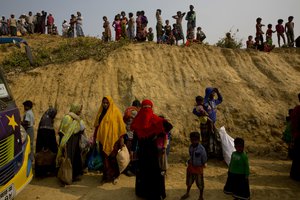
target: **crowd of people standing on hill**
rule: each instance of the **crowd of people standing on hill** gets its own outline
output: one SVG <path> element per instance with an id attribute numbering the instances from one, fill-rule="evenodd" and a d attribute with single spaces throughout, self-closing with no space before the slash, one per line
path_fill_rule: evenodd
<path id="1" fill-rule="evenodd" d="M 57 35 L 58 33 L 57 27 L 54 22 L 54 18 L 52 14 L 51 13 L 47 14 L 47 12 L 43 10 L 44 11 L 38 12 L 34 15 L 30 10 L 27 15 L 23 14 L 17 19 L 15 15 L 13 14 L 10 15 L 10 18 L 6 19 L 6 17 L 2 15 L 2 18 L 0 22 L 0 35 L 6 36 L 10 35 L 11 36 L 22 36 L 35 33 L 44 34 L 48 33 L 49 34 Z"/>
<path id="2" fill-rule="evenodd" d="M 155 14 L 156 20 L 156 24 L 155 28 L 156 32 L 156 39 L 157 43 L 174 44 L 178 45 L 179 40 L 188 46 L 192 42 L 201 43 L 205 40 L 206 36 L 201 27 L 196 27 L 196 13 L 193 5 L 190 5 L 187 13 L 185 12 L 177 11 L 176 15 L 171 16 L 172 19 L 175 19 L 175 23 L 171 24 L 169 19 L 163 21 L 161 15 L 163 10 L 157 9 Z M 154 31 L 152 27 L 148 27 L 148 19 L 143 10 L 136 12 L 136 20 L 133 13 L 129 12 L 127 17 L 125 11 L 116 14 L 111 24 L 107 16 L 103 16 L 103 30 L 101 39 L 106 42 L 112 41 L 112 28 L 115 32 L 115 41 L 119 41 L 121 39 L 128 39 L 132 41 L 154 41 Z M 294 32 L 294 27 L 293 16 L 289 16 L 287 22 L 283 24 L 284 20 L 279 18 L 274 31 L 272 28 L 272 24 L 268 24 L 267 29 L 264 33 L 263 29 L 262 18 L 258 17 L 256 20 L 256 29 L 255 38 L 253 35 L 249 35 L 245 47 L 268 52 L 272 50 L 275 46 L 272 39 L 272 34 L 277 32 L 278 46 L 289 47 L 300 47 L 300 36 L 295 39 Z M 21 35 L 36 33 L 45 34 L 47 29 L 48 34 L 58 35 L 57 25 L 55 25 L 53 15 L 44 11 L 38 12 L 34 16 L 31 11 L 27 14 L 29 15 L 22 14 L 17 20 L 13 13 L 8 20 L 3 15 L 0 21 L 0 35 L 6 35 L 17 36 L 17 32 Z M 72 38 L 76 36 L 80 37 L 84 36 L 83 27 L 83 18 L 80 12 L 78 10 L 77 15 L 72 14 L 69 20 L 64 20 L 61 25 L 62 27 L 62 36 Z M 187 22 L 187 29 L 185 34 L 182 27 L 182 21 L 184 18 Z M 234 41 L 229 32 L 229 37 L 227 33 L 226 35 L 225 41 Z"/>
<path id="3" fill-rule="evenodd" d="M 251 35 L 248 36 L 248 40 L 246 42 L 246 47 L 268 52 L 272 50 L 275 46 L 273 43 L 272 36 L 273 33 L 277 32 L 278 47 L 294 47 L 296 42 L 296 46 L 299 47 L 300 38 L 298 37 L 295 41 L 294 30 L 294 24 L 293 20 L 294 18 L 293 16 L 289 16 L 287 21 L 284 26 L 283 24 L 284 20 L 282 19 L 278 19 L 277 24 L 274 31 L 272 23 L 267 25 L 267 29 L 265 32 L 261 29 L 266 25 L 262 24 L 262 18 L 258 17 L 256 20 L 256 35 L 253 42 L 253 36 Z M 281 40 L 283 41 L 283 45 L 282 46 Z M 265 41 L 264 38 L 264 32 L 265 34 Z M 287 37 L 287 41 L 286 43 L 286 39 Z"/>
<path id="4" fill-rule="evenodd" d="M 104 30 L 102 33 L 102 41 L 108 42 L 112 40 L 112 34 L 111 27 L 112 26 L 115 32 L 115 41 L 119 41 L 121 39 L 128 39 L 132 41 L 153 41 L 154 37 L 153 28 L 148 26 L 148 20 L 146 15 L 144 11 L 137 11 L 135 20 L 134 15 L 131 11 L 127 17 L 125 12 L 123 10 L 121 13 L 116 15 L 113 22 L 111 26 L 109 21 L 107 16 L 103 16 L 103 26 Z M 157 23 L 156 24 L 156 35 L 157 43 L 176 44 L 181 40 L 185 43 L 185 35 L 182 28 L 182 21 L 184 18 L 187 22 L 187 26 L 186 39 L 189 41 L 193 41 L 202 42 L 206 37 L 200 26 L 197 29 L 197 33 L 195 33 L 196 21 L 196 14 L 194 10 L 194 6 L 190 4 L 190 10 L 187 14 L 180 11 L 175 15 L 171 17 L 176 20 L 176 23 L 170 25 L 170 20 L 165 20 L 165 25 L 161 16 L 162 12 L 162 9 L 157 9 L 155 14 Z"/>
<path id="5" fill-rule="evenodd" d="M 34 15 L 33 15 L 32 11 L 29 11 L 27 15 L 23 13 L 17 20 L 14 14 L 11 14 L 10 18 L 6 19 L 4 15 L 0 21 L 0 36 L 24 36 L 30 34 L 38 33 L 39 34 L 43 34 L 58 35 L 58 28 L 55 22 L 54 16 L 51 13 L 47 14 L 47 12 L 43 10 L 44 11 L 38 12 Z M 78 11 L 76 16 L 72 14 L 69 21 L 64 20 L 62 24 L 62 36 L 67 37 L 75 37 L 75 32 L 77 37 L 81 37 L 84 36 L 83 27 L 83 18 L 80 12 Z"/>

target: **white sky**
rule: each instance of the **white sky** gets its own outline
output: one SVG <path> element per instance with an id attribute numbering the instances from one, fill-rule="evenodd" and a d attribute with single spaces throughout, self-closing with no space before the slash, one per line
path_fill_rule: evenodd
<path id="1" fill-rule="evenodd" d="M 84 19 L 83 24 L 85 35 L 100 37 L 103 30 L 102 25 L 103 23 L 102 18 L 104 15 L 108 17 L 110 22 L 112 23 L 114 16 L 124 10 L 127 14 L 132 11 L 134 14 L 139 10 L 144 10 L 149 22 L 148 26 L 155 28 L 156 21 L 155 16 L 156 9 L 161 8 L 163 21 L 169 19 L 172 25 L 175 21 L 170 17 L 178 11 L 187 12 L 190 4 L 194 5 L 197 16 L 197 26 L 201 26 L 207 37 L 206 40 L 209 44 L 214 44 L 230 30 L 234 33 L 238 28 L 237 38 L 242 39 L 244 44 L 249 35 L 255 35 L 255 21 L 257 17 L 262 17 L 262 23 L 266 25 L 272 23 L 274 30 L 278 19 L 282 18 L 285 24 L 289 15 L 294 16 L 295 30 L 295 38 L 300 35 L 300 0 L 253 0 L 249 1 L 241 0 L 0 0 L 0 15 L 9 18 L 10 14 L 15 14 L 18 18 L 22 13 L 26 14 L 31 10 L 34 14 L 43 10 L 53 14 L 57 26 L 60 33 L 62 21 L 65 19 L 69 20 L 71 14 L 76 14 L 76 11 L 80 11 Z M 273 41 L 277 46 L 277 38 L 276 33 L 273 36 Z M 183 23 L 184 33 L 186 30 L 186 22 L 184 19 Z M 266 27 L 262 28 L 265 32 Z"/>

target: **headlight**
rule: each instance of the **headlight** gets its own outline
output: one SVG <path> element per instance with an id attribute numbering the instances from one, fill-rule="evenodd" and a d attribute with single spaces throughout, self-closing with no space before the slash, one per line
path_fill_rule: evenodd
<path id="1" fill-rule="evenodd" d="M 21 136 L 22 144 L 24 144 L 27 138 L 27 133 L 24 127 L 22 126 L 20 126 L 20 130 Z"/>

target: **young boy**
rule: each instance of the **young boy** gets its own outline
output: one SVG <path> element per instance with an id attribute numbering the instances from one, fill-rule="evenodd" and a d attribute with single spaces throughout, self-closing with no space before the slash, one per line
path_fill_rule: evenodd
<path id="1" fill-rule="evenodd" d="M 200 141 L 200 133 L 196 132 L 191 132 L 190 135 L 191 144 L 189 148 L 189 152 L 190 158 L 188 161 L 187 171 L 186 178 L 187 191 L 186 192 L 181 198 L 182 200 L 188 198 L 191 187 L 195 180 L 197 186 L 200 191 L 199 200 L 203 200 L 204 185 L 203 170 L 206 165 L 207 159 L 207 155 L 205 150 L 203 146 L 199 143 Z"/>
<path id="2" fill-rule="evenodd" d="M 248 157 L 246 153 L 244 151 L 244 140 L 241 138 L 235 138 L 234 143 L 236 151 L 232 153 L 231 158 L 231 160 L 229 166 L 228 177 L 226 183 L 224 187 L 224 193 L 232 195 L 235 199 L 250 199 L 250 193 L 248 175 L 249 177 L 249 166 Z"/>
<path id="3" fill-rule="evenodd" d="M 262 30 L 262 26 L 263 28 L 264 24 L 261 24 L 262 20 L 263 19 L 259 17 L 259 18 L 256 19 L 256 37 L 258 37 L 262 45 L 264 43 L 263 36 L 264 32 Z"/>
<path id="4" fill-rule="evenodd" d="M 288 22 L 285 25 L 285 31 L 287 36 L 288 42 L 289 47 L 294 47 L 294 25 L 293 18 L 294 18 L 293 16 L 289 16 L 288 18 Z"/>
<path id="5" fill-rule="evenodd" d="M 272 24 L 268 24 L 267 28 L 268 26 L 268 28 L 266 32 L 266 41 L 271 41 L 271 45 L 272 43 L 272 33 L 275 33 L 277 31 L 273 31 L 272 28 Z"/>
<path id="6" fill-rule="evenodd" d="M 283 24 L 283 20 L 282 19 L 278 19 L 278 23 L 275 28 L 277 33 L 278 40 L 278 44 L 279 48 L 281 46 L 280 43 L 280 37 L 282 37 L 284 45 L 286 45 L 286 42 L 284 34 L 285 30 L 284 31 L 284 26 L 281 24 Z"/>
<path id="7" fill-rule="evenodd" d="M 30 100 L 26 100 L 28 101 L 23 102 L 23 104 L 25 112 L 23 117 L 23 121 L 21 123 L 23 127 L 24 127 L 30 138 L 30 143 L 31 149 L 30 158 L 33 162 L 34 158 L 34 149 L 33 145 L 34 141 L 34 128 L 33 130 L 34 122 L 34 115 L 32 110 L 33 104 Z"/>
<path id="8" fill-rule="evenodd" d="M 249 48 L 254 48 L 254 44 L 253 37 L 254 36 L 250 35 L 249 34 L 248 39 L 246 42 L 246 47 Z"/>
<path id="9" fill-rule="evenodd" d="M 157 22 L 156 27 L 157 39 L 157 43 L 161 43 L 163 34 L 162 29 L 163 31 L 163 25 L 161 14 L 161 9 L 157 9 L 156 12 L 156 16 Z"/>
<path id="10" fill-rule="evenodd" d="M 196 40 L 201 43 L 203 42 L 203 41 L 206 37 L 205 33 L 203 32 L 201 27 L 197 27 L 197 29 Z"/>
<path id="11" fill-rule="evenodd" d="M 150 42 L 152 42 L 154 38 L 153 29 L 150 27 L 149 27 L 147 35 L 147 40 Z"/>
<path id="12" fill-rule="evenodd" d="M 184 36 L 182 26 L 182 20 L 185 15 L 185 12 L 183 13 L 182 14 L 180 10 L 179 12 L 178 10 L 177 15 L 172 16 L 172 18 L 176 19 L 176 26 L 178 34 L 176 40 L 176 45 L 178 44 L 178 40 L 183 40 L 183 44 L 185 44 Z"/>

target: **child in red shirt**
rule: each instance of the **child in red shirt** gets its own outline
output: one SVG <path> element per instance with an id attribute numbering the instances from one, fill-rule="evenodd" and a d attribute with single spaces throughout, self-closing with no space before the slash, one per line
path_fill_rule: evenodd
<path id="1" fill-rule="evenodd" d="M 280 20 L 279 18 L 278 23 L 275 28 L 276 28 L 278 40 L 278 45 L 280 48 L 280 37 L 282 37 L 284 44 L 285 46 L 286 44 L 285 36 L 284 34 L 285 30 L 283 25 L 281 24 L 283 24 L 283 20 L 281 18 Z"/>

